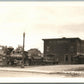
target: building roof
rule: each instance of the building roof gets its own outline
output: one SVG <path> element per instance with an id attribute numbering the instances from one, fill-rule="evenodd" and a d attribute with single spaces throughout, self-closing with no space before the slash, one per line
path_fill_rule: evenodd
<path id="1" fill-rule="evenodd" d="M 41 40 L 64 40 L 62 39 L 73 40 L 71 39 L 75 40 L 76 39 L 81 40 L 81 39 L 77 37 L 78 38 L 68 38 L 64 37 L 62 38 L 55 38 L 43 39 Z"/>

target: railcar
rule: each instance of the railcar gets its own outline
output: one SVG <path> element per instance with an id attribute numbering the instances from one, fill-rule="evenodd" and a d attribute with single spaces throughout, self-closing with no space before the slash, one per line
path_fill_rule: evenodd
<path id="1" fill-rule="evenodd" d="M 50 55 L 45 55 L 47 56 L 43 57 L 43 62 L 46 66 L 46 63 L 48 65 L 49 64 L 53 65 L 51 64 L 58 64 L 58 58 L 56 58 L 56 56 L 52 54 L 48 54 Z"/>
<path id="2" fill-rule="evenodd" d="M 29 65 L 42 65 L 43 63 L 43 57 L 41 52 L 37 49 L 30 49 L 28 52 Z"/>

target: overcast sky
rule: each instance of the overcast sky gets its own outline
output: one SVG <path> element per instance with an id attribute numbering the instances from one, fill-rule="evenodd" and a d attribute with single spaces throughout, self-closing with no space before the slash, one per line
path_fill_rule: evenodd
<path id="1" fill-rule="evenodd" d="M 23 37 L 22 37 L 24 30 L 26 34 L 25 50 L 28 50 L 32 48 L 37 48 L 43 52 L 43 43 L 42 39 L 47 38 L 54 38 L 71 37 L 78 37 L 82 39 L 84 39 L 84 2 L 0 2 L 0 44 L 2 45 L 13 46 L 14 48 L 18 46 L 18 45 L 22 45 L 23 40 L 22 42 Z"/>

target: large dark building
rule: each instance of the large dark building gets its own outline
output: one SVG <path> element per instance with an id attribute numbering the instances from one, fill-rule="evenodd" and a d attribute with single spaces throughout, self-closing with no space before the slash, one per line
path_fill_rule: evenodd
<path id="1" fill-rule="evenodd" d="M 73 60 L 77 58 L 77 56 L 83 55 L 84 53 L 84 41 L 78 38 L 60 38 L 58 39 L 43 39 L 44 43 L 44 60 L 45 62 L 49 61 L 50 62 L 49 58 L 50 59 L 53 59 L 55 64 L 56 62 L 60 64 L 72 64 L 78 62 L 76 63 L 84 63 L 81 59 L 81 62 L 80 62 L 79 58 L 78 60 Z"/>

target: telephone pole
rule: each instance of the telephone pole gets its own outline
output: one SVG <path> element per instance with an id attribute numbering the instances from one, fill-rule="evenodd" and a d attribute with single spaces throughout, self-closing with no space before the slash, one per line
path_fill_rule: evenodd
<path id="1" fill-rule="evenodd" d="M 25 41 L 25 31 L 23 34 L 23 51 L 24 53 Z"/>
<path id="2" fill-rule="evenodd" d="M 22 63 L 21 67 L 24 68 L 24 54 L 25 42 L 25 32 L 23 32 L 23 54 L 21 55 L 23 55 L 22 59 Z"/>

